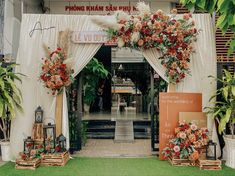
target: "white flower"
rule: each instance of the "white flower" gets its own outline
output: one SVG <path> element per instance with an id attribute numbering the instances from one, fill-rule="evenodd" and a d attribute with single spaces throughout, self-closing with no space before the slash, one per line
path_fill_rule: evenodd
<path id="1" fill-rule="evenodd" d="M 191 127 L 191 129 L 195 131 L 196 129 L 197 131 L 197 125 L 195 124 L 193 124 L 189 127 Z"/>
<path id="2" fill-rule="evenodd" d="M 134 25 L 135 24 L 139 22 L 140 22 L 139 18 L 136 18 L 136 16 L 133 20 Z"/>
<path id="3" fill-rule="evenodd" d="M 150 13 L 151 13 L 149 4 L 145 4 L 145 2 L 141 2 L 137 3 L 137 6 L 136 7 L 139 12 L 139 15 L 143 17 L 146 15 L 150 15 Z"/>
<path id="4" fill-rule="evenodd" d="M 116 11 L 114 15 L 116 16 L 118 22 L 121 21 L 128 21 L 130 18 L 130 16 L 126 13 L 123 11 Z"/>
<path id="5" fill-rule="evenodd" d="M 133 42 L 137 42 L 139 40 L 140 36 L 139 32 L 134 32 L 131 37 L 131 41 Z"/>
<path id="6" fill-rule="evenodd" d="M 118 46 L 119 48 L 123 47 L 125 43 L 122 38 L 118 38 L 117 41 Z"/>
<path id="7" fill-rule="evenodd" d="M 150 21 L 146 24 L 151 28 L 153 26 L 151 21 Z"/>

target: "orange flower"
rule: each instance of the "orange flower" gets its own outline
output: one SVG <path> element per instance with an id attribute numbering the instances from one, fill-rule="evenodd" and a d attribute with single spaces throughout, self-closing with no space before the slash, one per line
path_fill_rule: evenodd
<path id="1" fill-rule="evenodd" d="M 190 15 L 186 13 L 186 14 L 183 15 L 183 19 L 185 20 L 189 20 L 190 16 Z"/>
<path id="2" fill-rule="evenodd" d="M 198 151 L 195 150 L 189 157 L 190 160 L 195 161 L 198 159 L 199 159 L 199 155 Z"/>
<path id="3" fill-rule="evenodd" d="M 175 72 L 174 70 L 170 70 L 169 73 L 170 76 L 172 76 L 176 73 Z"/>
<path id="4" fill-rule="evenodd" d="M 141 38 L 139 41 L 138 39 L 138 44 L 139 46 L 143 46 L 144 42 Z"/>
<path id="5" fill-rule="evenodd" d="M 171 10 L 172 15 L 173 14 L 177 14 L 177 8 L 176 10 L 175 8 Z"/>
<path id="6" fill-rule="evenodd" d="M 173 69 L 176 69 L 178 65 L 177 64 L 176 62 L 173 62 L 171 66 Z"/>

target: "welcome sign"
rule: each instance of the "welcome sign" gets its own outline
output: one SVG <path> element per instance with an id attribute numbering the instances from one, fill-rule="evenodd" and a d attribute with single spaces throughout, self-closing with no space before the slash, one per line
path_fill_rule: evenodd
<path id="1" fill-rule="evenodd" d="M 159 119 L 160 123 L 159 128 L 159 155 L 161 160 L 165 159 L 164 158 L 162 152 L 163 150 L 166 146 L 169 140 L 170 139 L 174 137 L 175 128 L 178 126 L 180 112 L 201 112 L 202 110 L 202 94 L 200 93 L 174 93 L 168 92 L 170 93 L 160 93 L 159 104 L 160 108 L 159 109 Z M 194 117 L 195 120 L 198 117 Z"/>

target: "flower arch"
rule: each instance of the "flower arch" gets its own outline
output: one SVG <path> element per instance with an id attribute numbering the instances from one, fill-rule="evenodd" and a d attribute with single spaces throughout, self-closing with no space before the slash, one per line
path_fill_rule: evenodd
<path id="1" fill-rule="evenodd" d="M 111 41 L 118 43 L 118 47 L 128 47 L 133 49 L 142 50 L 146 50 L 151 48 L 155 48 L 162 53 L 162 57 L 160 57 L 161 63 L 166 69 L 165 75 L 169 78 L 169 83 L 178 83 L 183 80 L 186 76 L 190 74 L 189 61 L 190 63 L 190 56 L 193 51 L 193 47 L 192 43 L 196 38 L 198 32 L 196 28 L 191 14 L 184 14 L 182 18 L 176 18 L 177 9 L 173 9 L 171 15 L 164 14 L 162 10 L 159 10 L 154 13 L 151 13 L 149 5 L 147 5 L 143 2 L 139 2 L 137 5 L 138 15 L 129 15 L 122 11 L 117 11 L 114 15 L 115 19 L 115 23 L 112 23 L 103 21 L 99 21 L 99 19 L 94 19 L 93 21 L 100 26 L 105 27 L 109 37 Z"/>

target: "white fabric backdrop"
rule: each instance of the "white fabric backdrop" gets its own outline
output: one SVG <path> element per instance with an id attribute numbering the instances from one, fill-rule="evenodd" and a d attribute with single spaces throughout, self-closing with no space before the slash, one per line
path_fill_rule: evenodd
<path id="1" fill-rule="evenodd" d="M 46 15 L 24 14 L 22 20 L 20 36 L 20 45 L 16 62 L 20 64 L 20 66 L 17 70 L 27 76 L 23 79 L 23 84 L 19 86 L 22 91 L 24 113 L 20 114 L 12 121 L 11 138 L 11 149 L 13 157 L 16 157 L 23 148 L 23 139 L 27 136 L 31 136 L 32 125 L 34 122 L 34 111 L 38 105 L 41 105 L 45 113 L 43 118 L 50 119 L 54 119 L 55 111 L 55 97 L 47 94 L 47 91 L 39 81 L 41 58 L 45 56 L 42 46 L 44 42 L 52 50 L 56 49 L 57 39 L 59 31 L 64 31 L 68 28 L 72 31 L 98 31 L 100 29 L 90 21 L 90 16 L 57 15 Z M 74 59 L 73 67 L 75 72 L 74 76 L 78 74 L 100 48 L 101 44 L 76 44 L 70 43 L 68 56 Z M 67 102 L 65 94 L 64 93 L 63 106 L 63 120 L 62 131 L 65 136 L 69 139 Z M 44 28 L 52 28 L 50 29 L 41 31 L 37 30 L 34 31 L 31 38 L 29 35 L 36 22 L 40 22 L 43 29 Z M 67 139 L 67 145 L 69 148 L 69 141 Z M 40 27 L 38 24 L 36 28 Z"/>
<path id="2" fill-rule="evenodd" d="M 22 20 L 22 24 L 20 36 L 20 45 L 18 53 L 17 61 L 20 65 L 19 71 L 28 76 L 23 79 L 23 82 L 21 88 L 24 100 L 23 102 L 24 114 L 17 114 L 17 118 L 12 122 L 11 139 L 11 148 L 13 156 L 17 156 L 19 151 L 22 151 L 23 145 L 23 138 L 31 134 L 32 125 L 34 121 L 34 111 L 38 105 L 42 106 L 45 112 L 45 118 L 49 118 L 54 119 L 55 111 L 55 98 L 47 94 L 47 91 L 38 80 L 40 69 L 41 59 L 44 55 L 42 47 L 43 43 L 47 44 L 51 49 L 55 49 L 56 47 L 58 32 L 66 30 L 68 28 L 73 31 L 98 31 L 100 29 L 90 21 L 90 16 L 57 15 L 36 15 L 24 14 Z M 192 62 L 190 67 L 192 71 L 192 76 L 187 77 L 184 82 L 178 86 L 177 91 L 184 92 L 201 92 L 203 95 L 203 106 L 207 105 L 212 92 L 216 89 L 215 83 L 211 83 L 207 76 L 212 75 L 216 76 L 216 63 L 215 40 L 212 22 L 210 16 L 206 14 L 197 14 L 192 16 L 195 20 L 196 26 L 202 30 L 198 37 L 198 40 L 195 46 L 196 52 L 192 57 Z M 99 49 L 102 44 L 75 44 L 71 43 L 69 47 L 69 57 L 74 58 L 74 63 L 75 75 L 77 75 L 85 66 Z M 167 78 L 164 76 L 165 72 L 160 62 L 160 61 L 155 58 L 160 56 L 156 50 L 152 49 L 142 53 L 150 64 L 157 72 L 161 76 L 167 81 Z M 69 139 L 68 132 L 68 117 L 66 96 L 64 96 L 63 122 L 62 129 L 63 134 Z M 31 38 L 29 35 L 30 32 L 37 21 L 41 21 L 42 28 L 56 27 L 48 30 L 35 30 Z M 210 129 L 212 128 L 213 120 L 208 119 L 208 124 Z"/>

